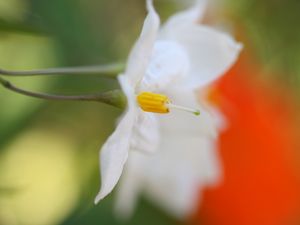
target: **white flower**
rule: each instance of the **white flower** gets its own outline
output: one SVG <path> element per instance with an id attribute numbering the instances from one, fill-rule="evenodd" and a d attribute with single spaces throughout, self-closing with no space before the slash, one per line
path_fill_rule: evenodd
<path id="1" fill-rule="evenodd" d="M 128 157 L 129 150 L 137 150 L 143 152 L 155 152 L 162 143 L 169 145 L 182 146 L 181 137 L 205 137 L 212 137 L 216 135 L 215 125 L 213 119 L 199 103 L 194 93 L 195 87 L 207 85 L 223 73 L 236 59 L 240 46 L 227 35 L 203 26 L 199 26 L 194 23 L 199 16 L 197 12 L 201 5 L 173 17 L 160 29 L 159 17 L 155 11 L 151 0 L 147 0 L 148 15 L 145 20 L 142 32 L 129 56 L 125 73 L 119 76 L 119 81 L 128 101 L 127 108 L 116 129 L 103 146 L 100 153 L 100 167 L 102 183 L 100 191 L 95 200 L 96 203 L 102 199 L 111 192 L 119 180 Z M 186 111 L 198 114 L 198 108 L 202 112 L 199 117 L 187 114 Z M 154 113 L 169 113 L 165 115 L 159 115 Z M 184 109 L 181 111 L 173 111 L 173 109 Z M 186 142 L 185 147 L 190 147 Z"/>
<path id="2" fill-rule="evenodd" d="M 182 219 L 192 214 L 196 210 L 200 200 L 201 189 L 218 184 L 221 178 L 222 172 L 220 168 L 218 155 L 216 138 L 206 134 L 199 132 L 199 124 L 193 121 L 194 117 L 186 117 L 185 113 L 179 112 L 175 112 L 168 118 L 163 118 L 159 119 L 160 125 L 160 140 L 158 151 L 150 155 L 146 155 L 138 151 L 132 151 L 124 170 L 117 194 L 116 213 L 122 218 L 128 218 L 133 214 L 139 196 L 143 195 L 151 202 L 156 204 L 171 215 L 177 218 Z M 176 90 L 172 95 L 179 103 L 185 102 L 185 104 L 192 105 L 198 104 L 192 91 L 185 89 L 185 92 Z M 215 123 L 219 131 L 224 128 L 224 118 L 218 113 L 217 109 L 211 108 L 211 112 L 214 115 Z"/>

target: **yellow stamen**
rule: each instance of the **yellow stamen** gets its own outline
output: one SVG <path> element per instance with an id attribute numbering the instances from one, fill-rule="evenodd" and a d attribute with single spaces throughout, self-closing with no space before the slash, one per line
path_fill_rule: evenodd
<path id="1" fill-rule="evenodd" d="M 147 111 L 145 112 L 162 113 L 169 113 L 169 109 L 167 105 L 170 101 L 168 97 L 164 95 L 148 92 L 141 92 L 137 97 L 137 101 L 142 110 Z"/>
<path id="2" fill-rule="evenodd" d="M 181 110 L 192 113 L 197 116 L 200 115 L 200 111 L 195 109 L 192 109 L 187 107 L 176 105 L 171 103 L 170 99 L 166 96 L 165 95 L 148 92 L 141 92 L 137 97 L 137 101 L 142 110 L 147 111 L 145 112 L 162 113 L 162 114 L 169 113 L 169 108 L 174 109 Z"/>

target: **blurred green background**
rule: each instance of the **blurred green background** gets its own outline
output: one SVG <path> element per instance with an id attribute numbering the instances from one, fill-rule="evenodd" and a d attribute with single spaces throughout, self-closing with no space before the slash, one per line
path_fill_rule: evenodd
<path id="1" fill-rule="evenodd" d="M 115 120 L 122 110 L 98 103 L 62 102 L 48 102 L 21 96 L 0 88 L 0 224 L 11 225 L 18 224 L 31 225 L 122 224 L 113 215 L 113 195 L 108 196 L 102 203 L 94 207 L 93 200 L 99 188 L 98 151 L 105 138 L 113 131 Z M 123 62 L 140 31 L 145 14 L 145 2 L 140 0 L 17 0 L 0 0 L 0 64 L 1 68 L 21 70 L 39 68 L 103 64 L 113 62 Z M 297 25 L 300 20 L 300 2 L 296 0 L 224 0 L 219 8 L 220 14 L 220 23 L 226 23 L 245 44 L 245 51 L 251 51 L 257 61 L 268 71 L 276 71 L 273 76 L 263 77 L 270 82 L 279 80 L 291 90 L 291 94 L 297 96 L 300 83 L 300 32 Z M 99 92 L 119 87 L 115 81 L 95 76 L 87 76 L 83 74 L 71 77 L 13 78 L 14 83 L 31 90 L 55 93 L 75 94 Z M 181 224 L 142 199 L 141 204 L 133 218 L 124 224 Z M 157 9 L 164 20 L 179 7 L 171 0 L 155 0 Z"/>

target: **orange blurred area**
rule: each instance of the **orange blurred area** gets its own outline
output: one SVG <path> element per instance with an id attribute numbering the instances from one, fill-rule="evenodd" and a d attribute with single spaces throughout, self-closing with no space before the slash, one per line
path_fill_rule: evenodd
<path id="1" fill-rule="evenodd" d="M 258 81 L 257 76 L 262 73 L 258 67 L 248 63 L 244 55 L 239 61 L 217 85 L 218 95 L 217 101 L 228 121 L 228 128 L 221 135 L 219 143 L 224 176 L 221 184 L 214 188 L 207 189 L 204 193 L 204 197 L 201 201 L 201 206 L 193 223 L 208 225 L 287 225 L 300 223 L 300 193 L 299 170 L 296 166 L 298 158 L 296 151 L 298 147 L 295 129 L 296 107 L 287 91 L 275 84 Z"/>

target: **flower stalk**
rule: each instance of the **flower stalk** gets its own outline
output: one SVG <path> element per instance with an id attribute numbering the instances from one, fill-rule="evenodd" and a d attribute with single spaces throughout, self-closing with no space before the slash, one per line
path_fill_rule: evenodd
<path id="1" fill-rule="evenodd" d="M 0 78 L 0 84 L 5 88 L 16 93 L 31 97 L 48 100 L 65 101 L 89 101 L 100 102 L 120 108 L 125 108 L 126 104 L 126 98 L 121 90 L 114 90 L 102 93 L 98 93 L 86 95 L 62 95 L 50 94 L 34 92 L 23 89 L 16 86 L 7 80 L 1 77 Z"/>

